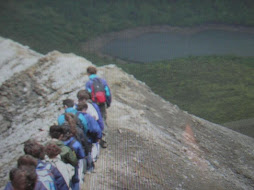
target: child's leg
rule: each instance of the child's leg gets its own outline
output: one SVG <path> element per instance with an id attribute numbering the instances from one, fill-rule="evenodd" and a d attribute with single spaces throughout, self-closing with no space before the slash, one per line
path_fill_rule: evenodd
<path id="1" fill-rule="evenodd" d="M 80 190 L 79 181 L 78 168 L 79 170 L 78 166 L 75 166 L 75 172 L 72 178 L 71 185 L 71 189 L 74 190 Z"/>
<path id="2" fill-rule="evenodd" d="M 97 151 L 96 160 L 99 158 L 100 152 L 100 143 L 98 141 L 96 144 Z"/>
<path id="3" fill-rule="evenodd" d="M 92 149 L 92 153 L 91 153 L 93 161 L 96 162 L 99 156 L 100 150 L 100 146 L 98 141 L 97 143 L 93 143 Z"/>
<path id="4" fill-rule="evenodd" d="M 94 169 L 94 165 L 93 160 L 91 155 L 91 151 L 89 154 L 88 152 L 88 155 L 86 159 L 87 161 L 87 173 L 89 173 L 93 171 Z"/>
<path id="5" fill-rule="evenodd" d="M 79 183 L 80 187 L 83 183 L 84 181 L 84 159 L 80 159 L 78 165 L 79 166 L 78 171 Z"/>

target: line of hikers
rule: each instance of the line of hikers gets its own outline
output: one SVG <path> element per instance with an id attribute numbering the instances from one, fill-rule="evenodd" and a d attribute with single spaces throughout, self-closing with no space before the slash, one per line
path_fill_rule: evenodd
<path id="1" fill-rule="evenodd" d="M 111 102 L 111 92 L 105 79 L 100 78 L 96 75 L 97 71 L 96 67 L 90 66 L 87 69 L 87 73 L 89 77 L 89 81 L 85 84 L 85 89 L 79 91 L 77 94 L 78 103 L 76 105 L 72 99 L 67 99 L 63 100 L 64 113 L 59 116 L 57 120 L 58 124 L 50 125 L 49 132 L 51 140 L 44 145 L 40 144 L 36 139 L 30 139 L 24 143 L 24 155 L 19 157 L 17 161 L 17 167 L 13 168 L 9 173 L 10 182 L 7 183 L 5 190 L 80 190 L 84 180 L 84 175 L 93 172 L 95 167 L 95 163 L 99 157 L 100 147 L 104 148 L 108 147 L 105 140 L 104 141 L 106 125 L 106 108 L 110 106 Z"/>

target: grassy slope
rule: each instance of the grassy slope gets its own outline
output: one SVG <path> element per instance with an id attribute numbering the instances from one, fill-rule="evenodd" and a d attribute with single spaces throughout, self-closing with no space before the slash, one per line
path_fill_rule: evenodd
<path id="1" fill-rule="evenodd" d="M 241 25 L 254 26 L 254 4 L 253 0 L 177 0 L 128 0 L 124 1 L 116 0 L 77 0 L 73 1 L 65 0 L 28 0 L 24 1 L 16 0 L 0 1 L 0 35 L 12 39 L 30 47 L 42 53 L 46 53 L 56 49 L 63 52 L 70 52 L 87 57 L 81 50 L 80 43 L 106 32 L 117 31 L 131 27 L 164 24 L 183 26 L 197 25 L 207 23 L 241 24 Z M 253 117 L 253 83 L 251 77 L 253 74 L 253 58 L 225 57 L 218 57 L 195 57 L 151 64 L 135 65 L 137 64 L 121 65 L 124 69 L 133 74 L 139 79 L 145 81 L 154 91 L 172 102 L 177 104 L 182 108 L 212 121 L 220 123 L 228 121 Z M 108 60 L 101 60 L 92 56 L 91 59 L 95 64 L 106 63 Z"/>
<path id="2" fill-rule="evenodd" d="M 156 93 L 160 95 L 164 98 L 177 105 L 181 108 L 201 117 L 216 123 L 224 123 L 230 121 L 234 121 L 249 118 L 254 118 L 254 63 L 254 57 L 245 58 L 232 56 L 206 56 L 202 57 L 192 57 L 167 61 L 145 64 L 137 64 L 133 63 L 125 64 L 118 64 L 118 66 L 123 68 L 127 72 L 132 74 L 138 79 L 145 82 Z M 104 59 L 102 60 L 98 59 L 90 58 L 99 64 L 111 63 L 112 61 Z"/>

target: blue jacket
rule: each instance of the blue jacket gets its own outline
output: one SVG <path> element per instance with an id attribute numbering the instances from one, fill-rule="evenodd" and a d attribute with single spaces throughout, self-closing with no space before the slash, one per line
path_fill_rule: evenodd
<path id="1" fill-rule="evenodd" d="M 50 171 L 53 175 L 55 184 L 56 190 L 69 190 L 69 188 L 66 183 L 62 175 L 57 168 L 50 164 L 51 166 Z M 50 163 L 46 163 L 40 160 L 38 160 L 38 162 L 36 170 L 39 169 L 41 168 L 39 167 L 45 167 L 43 166 Z"/>
<path id="2" fill-rule="evenodd" d="M 90 115 L 86 113 L 79 112 L 79 115 L 81 115 L 86 119 L 87 123 L 87 134 L 86 134 L 89 139 L 90 142 L 93 143 L 97 142 L 97 140 L 102 138 L 102 131 L 99 125 L 95 119 Z"/>
<path id="3" fill-rule="evenodd" d="M 104 86 L 106 97 L 106 103 L 109 107 L 110 106 L 112 98 L 111 95 L 110 89 L 105 79 L 100 78 L 102 82 Z M 90 94 L 92 91 L 92 87 L 93 79 L 95 78 L 99 78 L 96 74 L 93 74 L 89 76 L 89 81 L 86 83 L 85 88 Z"/>
<path id="4" fill-rule="evenodd" d="M 101 112 L 99 106 L 95 103 L 91 101 L 93 100 L 88 100 L 87 102 L 91 104 L 92 104 L 92 105 L 95 109 L 97 112 L 99 118 L 97 119 L 99 120 L 96 120 L 101 129 L 102 132 L 104 129 L 104 123 L 103 118 L 101 114 Z M 87 123 L 84 117 L 80 116 L 79 117 L 79 118 L 85 127 L 85 128 L 87 132 Z M 74 106 L 77 107 L 77 105 Z M 86 132 L 85 133 L 86 135 Z"/>
<path id="5" fill-rule="evenodd" d="M 75 108 L 70 107 L 65 109 L 65 113 L 71 113 L 75 115 L 76 115 L 77 111 Z M 65 117 L 64 114 L 61 114 L 58 118 L 58 125 L 62 125 L 65 121 Z"/>
<path id="6" fill-rule="evenodd" d="M 79 141 L 77 140 L 73 137 L 72 136 L 69 140 L 63 141 L 64 144 L 69 147 L 73 150 L 74 150 L 78 159 L 83 159 L 85 157 L 85 153 L 83 148 Z M 72 145 L 72 141 L 76 141 L 73 143 Z"/>

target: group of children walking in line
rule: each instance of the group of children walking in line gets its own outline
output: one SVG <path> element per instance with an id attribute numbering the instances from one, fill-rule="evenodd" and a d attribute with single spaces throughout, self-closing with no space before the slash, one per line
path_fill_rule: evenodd
<path id="1" fill-rule="evenodd" d="M 7 183 L 5 190 L 80 190 L 84 180 L 84 175 L 93 172 L 95 167 L 95 163 L 99 157 L 100 147 L 104 148 L 108 147 L 104 139 L 106 126 L 106 108 L 110 106 L 111 102 L 111 93 L 106 80 L 100 78 L 96 75 L 97 71 L 96 67 L 91 66 L 87 68 L 87 73 L 89 77 L 89 81 L 85 84 L 85 89 L 79 91 L 77 94 L 78 103 L 76 105 L 72 99 L 67 99 L 63 100 L 64 113 L 59 116 L 57 120 L 58 124 L 51 125 L 48 132 L 52 140 L 44 146 L 34 139 L 30 139 L 24 143 L 24 151 L 25 155 L 19 157 L 17 161 L 17 167 L 13 168 L 9 174 L 10 182 Z"/>

